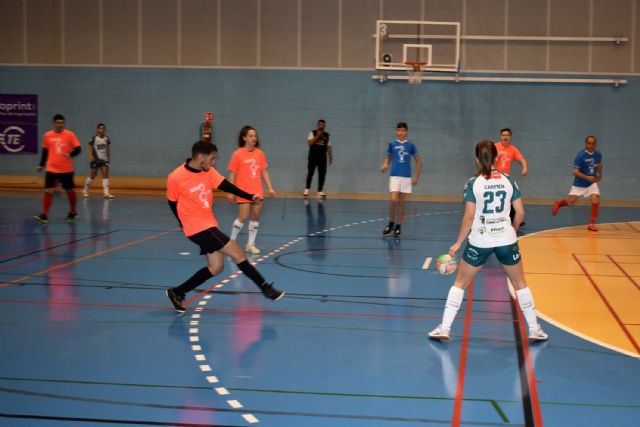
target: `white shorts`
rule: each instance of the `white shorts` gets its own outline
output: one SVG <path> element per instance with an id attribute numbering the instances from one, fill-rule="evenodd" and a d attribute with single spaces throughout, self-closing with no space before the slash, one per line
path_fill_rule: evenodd
<path id="1" fill-rule="evenodd" d="M 598 184 L 593 182 L 590 186 L 586 187 L 582 187 L 572 186 L 570 190 L 569 195 L 573 196 L 584 197 L 588 197 L 594 194 L 600 195 Z"/>
<path id="2" fill-rule="evenodd" d="M 412 178 L 408 177 L 391 176 L 389 180 L 389 191 L 392 192 L 408 193 L 412 193 Z"/>

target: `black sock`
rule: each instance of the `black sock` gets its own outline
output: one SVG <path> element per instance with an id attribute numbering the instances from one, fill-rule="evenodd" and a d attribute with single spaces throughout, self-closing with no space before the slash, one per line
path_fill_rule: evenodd
<path id="1" fill-rule="evenodd" d="M 237 265 L 242 272 L 248 277 L 262 290 L 267 283 L 263 276 L 261 275 L 255 267 L 246 260 Z"/>
<path id="2" fill-rule="evenodd" d="M 390 228 L 394 228 L 395 223 L 392 221 L 390 221 L 388 227 Z"/>
<path id="3" fill-rule="evenodd" d="M 400 228 L 401 230 L 401 224 L 396 224 L 395 227 L 395 229 L 399 230 Z"/>
<path id="4" fill-rule="evenodd" d="M 207 267 L 203 267 L 203 268 L 199 270 L 192 276 L 186 281 L 178 287 L 174 288 L 174 292 L 180 297 L 184 297 L 186 293 L 196 288 L 203 283 L 209 279 L 213 277 L 213 275 Z"/>

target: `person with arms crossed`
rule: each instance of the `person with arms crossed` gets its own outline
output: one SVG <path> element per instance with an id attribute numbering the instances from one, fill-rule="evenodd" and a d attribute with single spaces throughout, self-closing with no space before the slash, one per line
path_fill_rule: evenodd
<path id="1" fill-rule="evenodd" d="M 268 166 L 264 152 L 260 148 L 260 143 L 256 129 L 250 126 L 244 126 L 241 130 L 238 137 L 238 148 L 233 154 L 229 163 L 229 182 L 247 191 L 257 195 L 262 199 L 264 194 L 262 180 L 266 183 L 270 196 L 275 196 L 275 191 L 271 183 Z M 249 220 L 248 240 L 245 251 L 251 254 L 259 254 L 260 250 L 255 245 L 255 240 L 257 236 L 262 205 L 262 200 L 253 201 L 236 196 L 236 201 L 238 205 L 238 215 L 233 224 L 230 238 L 235 241 L 248 218 Z M 233 195 L 229 193 L 228 198 L 232 203 Z"/>
<path id="2" fill-rule="evenodd" d="M 67 195 L 69 204 L 69 211 L 65 221 L 72 222 L 77 218 L 76 201 L 76 195 L 74 189 L 74 167 L 72 159 L 81 152 L 81 146 L 74 132 L 65 129 L 65 119 L 63 115 L 57 113 L 53 118 L 54 129 L 45 133 L 43 137 L 41 160 L 37 169 L 40 173 L 46 164 L 45 189 L 42 213 L 33 217 L 37 221 L 43 224 L 47 224 L 49 211 L 53 198 L 53 191 L 59 181 Z"/>
<path id="3" fill-rule="evenodd" d="M 386 156 L 380 168 L 380 172 L 384 173 L 391 167 L 389 183 L 390 198 L 389 211 L 389 223 L 383 231 L 383 235 L 387 236 L 393 233 L 395 237 L 401 236 L 401 226 L 403 222 L 406 194 L 412 193 L 412 185 L 417 185 L 422 169 L 422 162 L 421 158 L 418 154 L 415 144 L 407 139 L 408 131 L 408 125 L 404 122 L 399 122 L 396 127 L 396 140 L 389 143 Z M 416 164 L 416 175 L 412 179 L 411 160 L 412 156 L 415 160 Z"/>
<path id="4" fill-rule="evenodd" d="M 84 198 L 89 198 L 89 189 L 97 175 L 99 169 L 102 174 L 102 179 L 103 195 L 105 199 L 114 199 L 115 197 L 109 192 L 109 181 L 110 151 L 111 140 L 106 134 L 106 126 L 102 123 L 97 124 L 97 133 L 92 138 L 88 144 L 87 150 L 90 162 L 90 176 L 86 179 L 82 193 Z"/>
<path id="5" fill-rule="evenodd" d="M 465 291 L 480 271 L 490 255 L 494 253 L 501 264 L 516 292 L 517 299 L 529 328 L 528 339 L 534 341 L 543 341 L 548 339 L 548 335 L 542 330 L 538 322 L 532 294 L 525 281 L 524 272 L 516 232 L 524 216 L 524 206 L 519 189 L 513 179 L 495 169 L 497 150 L 493 142 L 484 139 L 476 145 L 475 152 L 476 160 L 480 168 L 476 176 L 469 179 L 464 186 L 464 197 L 465 207 L 458 237 L 448 252 L 451 257 L 455 257 L 463 242 L 468 239 L 457 273 L 456 279 L 448 294 L 443 315 L 442 323 L 428 334 L 430 339 L 449 341 L 451 326 L 462 303 Z M 509 221 L 509 212 L 513 204 L 516 212 L 513 224 Z"/>
<path id="6" fill-rule="evenodd" d="M 242 250 L 236 243 L 219 230 L 217 221 L 212 210 L 214 188 L 231 193 L 244 199 L 256 201 L 261 199 L 259 195 L 247 193 L 229 182 L 213 167 L 217 153 L 217 147 L 210 142 L 198 141 L 192 145 L 192 157 L 169 174 L 167 184 L 167 197 L 170 208 L 178 220 L 186 237 L 200 247 L 201 253 L 207 260 L 207 266 L 202 268 L 179 286 L 167 289 L 166 293 L 176 311 L 183 313 L 187 310 L 182 306 L 186 294 L 224 270 L 224 255 L 229 256 L 237 265 L 240 270 L 258 286 L 265 297 L 272 300 L 279 300 L 285 293 L 275 288 L 272 283 L 267 282 L 254 266 L 248 262 Z"/>
<path id="7" fill-rule="evenodd" d="M 595 136 L 588 136 L 585 140 L 585 149 L 579 152 L 574 161 L 573 171 L 574 181 L 567 198 L 555 201 L 552 209 L 552 213 L 555 217 L 562 206 L 572 206 L 576 201 L 578 197 L 590 197 L 592 205 L 590 219 L 587 229 L 591 231 L 599 231 L 595 224 L 598 215 L 600 200 L 600 193 L 598 183 L 601 181 L 603 169 L 602 162 L 602 154 L 596 150 L 597 140 Z"/>
<path id="8" fill-rule="evenodd" d="M 327 163 L 331 166 L 333 159 L 332 147 L 330 141 L 330 134 L 325 132 L 326 122 L 322 120 L 318 120 L 316 129 L 309 133 L 307 140 L 309 146 L 308 163 L 308 170 L 305 189 L 303 193 L 304 198 L 308 196 L 316 166 L 318 170 L 318 199 L 327 197 L 323 190 L 327 171 Z"/>
<path id="9" fill-rule="evenodd" d="M 522 170 L 521 172 L 522 176 L 526 176 L 528 172 L 527 164 L 526 160 L 519 150 L 515 146 L 511 144 L 512 132 L 510 128 L 504 128 L 500 130 L 500 136 L 501 140 L 495 144 L 498 153 L 498 157 L 496 163 L 495 168 L 499 171 L 508 175 L 511 175 L 510 169 L 513 161 L 519 162 L 522 166 Z M 515 212 L 516 211 L 512 208 L 510 212 L 510 218 L 513 223 Z M 525 225 L 524 220 L 520 225 L 521 227 Z"/>

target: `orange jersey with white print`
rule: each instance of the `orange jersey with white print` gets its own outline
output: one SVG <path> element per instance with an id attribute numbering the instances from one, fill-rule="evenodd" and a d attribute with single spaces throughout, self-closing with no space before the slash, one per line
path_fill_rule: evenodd
<path id="1" fill-rule="evenodd" d="M 498 152 L 498 156 L 496 162 L 495 168 L 499 171 L 506 174 L 510 174 L 510 168 L 513 161 L 519 161 L 523 159 L 523 156 L 517 148 L 511 144 L 508 147 L 504 146 L 502 142 L 495 143 L 495 145 Z"/>
<path id="2" fill-rule="evenodd" d="M 255 148 L 251 151 L 246 150 L 245 148 L 241 147 L 234 152 L 229 163 L 229 171 L 236 174 L 236 178 L 235 185 L 248 193 L 263 196 L 262 173 L 268 166 L 264 152 L 258 148 Z M 237 202 L 249 202 L 251 201 L 237 197 Z"/>
<path id="3" fill-rule="evenodd" d="M 178 216 L 183 226 L 183 231 L 186 236 L 191 236 L 212 227 L 217 227 L 218 223 L 213 213 L 213 188 L 217 188 L 225 178 L 216 170 L 212 167 L 207 171 L 196 171 L 183 164 L 177 168 L 168 176 L 167 187 L 167 199 L 177 203 Z"/>
<path id="4" fill-rule="evenodd" d="M 72 152 L 75 147 L 81 146 L 75 134 L 71 131 L 64 129 L 61 132 L 49 131 L 44 134 L 42 146 L 48 150 L 48 154 L 46 164 L 46 171 L 54 173 L 68 173 L 74 171 L 73 161 L 68 155 Z"/>

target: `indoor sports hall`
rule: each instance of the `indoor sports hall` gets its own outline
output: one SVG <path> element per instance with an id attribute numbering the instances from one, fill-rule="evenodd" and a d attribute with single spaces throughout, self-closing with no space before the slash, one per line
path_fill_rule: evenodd
<path id="1" fill-rule="evenodd" d="M 0 426 L 337 426 L 637 426 L 640 419 L 640 172 L 638 104 L 640 97 L 640 0 L 0 0 L 3 38 L 0 55 Z M 444 324 L 454 302 L 451 290 L 474 263 L 472 240 L 504 232 L 518 241 L 508 267 L 521 268 L 536 305 L 525 304 L 517 280 L 511 282 L 494 254 L 470 281 L 447 335 L 428 335 Z M 185 205 L 198 199 L 217 220 L 216 249 L 202 257 Z M 482 173 L 483 157 L 474 150 L 483 139 L 489 147 L 517 147 L 509 173 Z M 258 192 L 244 187 L 236 156 L 250 150 L 264 154 Z M 192 177 L 216 177 L 225 176 L 193 191 Z M 393 147 L 409 142 L 415 147 L 399 160 Z M 533 311 L 544 334 L 532 338 L 530 316 Z M 456 261 L 441 263 L 461 234 Z M 244 212 L 251 212 L 238 235 L 232 234 Z M 238 199 L 264 193 L 250 204 Z M 496 169 L 506 153 L 492 156 Z M 241 133 L 250 124 L 256 139 Z M 493 191 L 498 179 L 508 190 Z M 185 283 L 195 286 L 181 295 Z"/>

